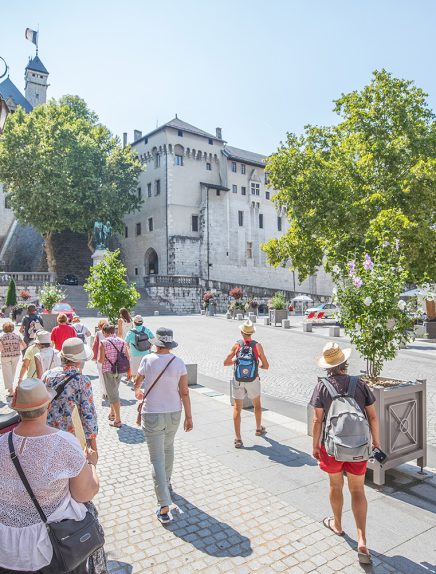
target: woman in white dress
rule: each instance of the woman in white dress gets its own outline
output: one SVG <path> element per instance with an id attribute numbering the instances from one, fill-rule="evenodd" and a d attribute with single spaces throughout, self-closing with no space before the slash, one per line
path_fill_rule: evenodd
<path id="1" fill-rule="evenodd" d="M 133 322 L 131 316 L 129 312 L 126 308 L 121 308 L 119 311 L 119 316 L 117 330 L 117 336 L 124 340 L 127 334 L 133 327 Z"/>

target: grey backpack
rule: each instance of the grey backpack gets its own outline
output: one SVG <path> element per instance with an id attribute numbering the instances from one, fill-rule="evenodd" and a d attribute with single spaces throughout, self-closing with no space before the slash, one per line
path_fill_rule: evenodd
<path id="1" fill-rule="evenodd" d="M 320 379 L 333 399 L 325 421 L 324 442 L 327 453 L 338 461 L 357 462 L 368 460 L 372 453 L 370 428 L 367 419 L 354 398 L 359 377 L 350 377 L 347 394 L 339 394 L 327 378 Z"/>

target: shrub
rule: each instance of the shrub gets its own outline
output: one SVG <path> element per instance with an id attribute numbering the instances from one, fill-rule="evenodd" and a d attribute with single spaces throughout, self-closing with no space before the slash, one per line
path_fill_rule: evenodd
<path id="1" fill-rule="evenodd" d="M 269 302 L 269 307 L 272 309 L 277 310 L 281 310 L 286 308 L 286 300 L 285 296 L 282 292 L 278 292 L 273 295 Z"/>
<path id="2" fill-rule="evenodd" d="M 26 301 L 31 298 L 31 293 L 27 290 L 21 290 L 19 294 L 20 298 Z"/>
<path id="3" fill-rule="evenodd" d="M 60 302 L 65 299 L 66 295 L 65 291 L 57 283 L 51 284 L 47 283 L 43 285 L 43 286 L 39 294 L 39 299 L 41 304 L 50 312 L 51 312 L 55 304 Z"/>
<path id="4" fill-rule="evenodd" d="M 7 307 L 8 306 L 14 306 L 17 304 L 16 285 L 15 280 L 11 277 L 9 284 L 5 302 Z"/>
<path id="5" fill-rule="evenodd" d="M 238 287 L 235 287 L 229 290 L 229 296 L 237 300 L 241 299 L 243 296 L 243 292 L 242 288 Z"/>

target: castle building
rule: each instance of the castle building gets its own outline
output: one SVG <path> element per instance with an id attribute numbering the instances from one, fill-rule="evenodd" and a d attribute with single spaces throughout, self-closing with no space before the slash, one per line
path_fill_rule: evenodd
<path id="1" fill-rule="evenodd" d="M 187 123 L 177 117 L 144 136 L 136 130 L 132 145 L 145 168 L 139 177 L 137 193 L 144 201 L 140 211 L 125 216 L 125 228 L 121 244 L 130 279 L 146 284 L 155 282 L 157 277 L 194 277 L 211 282 L 223 282 L 272 289 L 279 289 L 328 297 L 332 290 L 332 281 L 323 269 L 300 284 L 297 273 L 269 265 L 261 248 L 263 243 L 286 232 L 288 225 L 286 213 L 279 211 L 272 201 L 274 191 L 268 185 L 268 176 L 265 170 L 265 156 L 228 145 L 218 127 L 214 135 Z"/>

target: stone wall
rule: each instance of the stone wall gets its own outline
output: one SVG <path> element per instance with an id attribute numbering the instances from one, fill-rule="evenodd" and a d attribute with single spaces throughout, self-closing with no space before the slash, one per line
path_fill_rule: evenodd
<path id="1" fill-rule="evenodd" d="M 203 291 L 201 287 L 173 287 L 151 286 L 146 289 L 147 295 L 158 304 L 166 307 L 171 313 L 178 314 L 185 314 L 200 313 L 201 307 L 202 293 Z"/>

